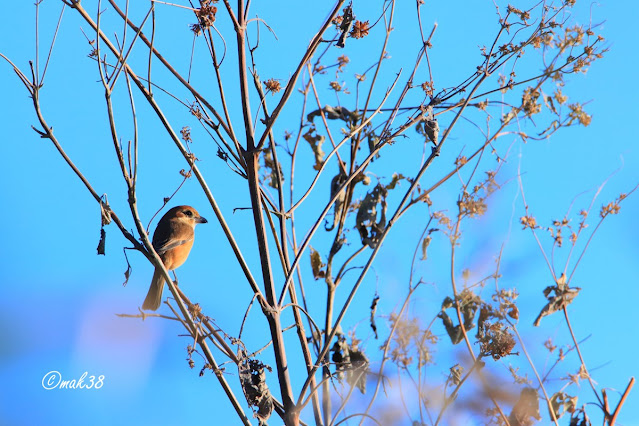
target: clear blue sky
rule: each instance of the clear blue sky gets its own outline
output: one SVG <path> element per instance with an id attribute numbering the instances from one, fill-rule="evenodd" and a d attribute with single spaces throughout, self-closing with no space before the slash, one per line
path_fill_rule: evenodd
<path id="1" fill-rule="evenodd" d="M 107 256 L 96 256 L 100 221 L 99 208 L 48 141 L 30 130 L 37 122 L 29 97 L 8 65 L 0 61 L 0 124 L 5 133 L 0 144 L 0 223 L 4 224 L 0 244 L 0 331 L 0 424 L 185 424 L 218 415 L 205 407 L 213 401 L 227 415 L 214 424 L 232 424 L 236 421 L 214 377 L 198 378 L 199 358 L 193 371 L 188 370 L 185 347 L 190 343 L 178 325 L 169 321 L 121 319 L 115 313 L 135 313 L 147 290 L 153 269 L 141 255 L 129 252 L 133 273 L 127 287 L 122 286 L 126 264 L 121 248 L 128 245 L 114 226 L 107 227 Z M 552 281 L 530 233 L 520 232 L 521 196 L 515 177 L 520 167 L 528 201 L 539 224 L 546 225 L 567 213 L 574 199 L 571 216 L 588 205 L 597 187 L 610 177 L 592 211 L 639 183 L 638 90 L 636 83 L 639 6 L 634 2 L 603 1 L 593 4 L 579 1 L 575 10 L 577 22 L 603 22 L 600 29 L 610 50 L 586 75 L 570 77 L 566 92 L 573 100 L 590 101 L 585 109 L 594 117 L 590 127 L 565 129 L 549 140 L 514 144 L 500 179 L 505 186 L 491 199 L 489 213 L 477 223 L 467 223 L 468 231 L 460 249 L 460 259 L 478 276 L 489 271 L 502 244 L 506 247 L 502 267 L 503 287 L 518 286 L 523 307 L 520 329 L 544 371 L 554 358 L 545 362 L 541 344 L 549 335 L 559 344 L 569 344 L 562 315 L 544 318 L 542 330 L 530 325 L 545 302 L 540 292 Z M 594 379 L 608 390 L 613 405 L 631 376 L 639 376 L 634 320 L 639 292 L 639 193 L 623 203 L 621 214 L 607 220 L 597 234 L 572 282 L 583 290 L 570 309 L 572 322 L 584 353 Z M 94 62 L 86 57 L 90 50 L 79 28 L 90 31 L 73 10 L 67 9 L 41 96 L 44 115 L 69 154 L 99 193 L 107 193 L 116 211 L 126 213 L 125 185 L 119 175 L 104 115 L 103 93 Z M 211 222 L 198 228 L 195 249 L 178 275 L 189 293 L 226 332 L 236 335 L 252 294 L 196 181 L 189 181 L 171 204 L 192 204 Z M 492 0 L 447 6 L 426 3 L 425 25 L 439 22 L 431 57 L 440 86 L 469 70 L 461 66 L 477 61 L 477 47 L 492 41 L 494 12 Z M 255 12 L 277 31 L 279 44 L 262 29 L 261 78 L 279 78 L 284 85 L 295 62 L 329 10 L 288 1 L 265 7 L 254 1 Z M 379 345 L 368 331 L 367 310 L 375 291 L 404 294 L 408 280 L 406 246 L 414 247 L 423 222 L 417 213 L 404 217 L 384 246 L 345 327 L 355 328 L 372 354 Z M 141 134 L 140 211 L 146 222 L 179 182 L 183 162 L 140 97 Z M 249 213 L 232 209 L 249 206 L 244 182 L 227 170 L 203 131 L 176 109 L 167 108 L 177 127 L 192 126 L 195 150 L 212 187 L 248 259 L 255 259 Z M 0 50 L 25 72 L 34 54 L 34 2 L 14 1 L 2 6 L 0 21 Z M 168 58 L 186 69 L 192 41 L 187 25 L 192 19 L 188 12 L 157 4 L 159 23 L 174 26 L 175 40 L 157 39 L 168 46 Z M 435 263 L 420 267 L 417 273 L 436 285 L 417 294 L 411 313 L 418 315 L 450 293 L 445 274 Z M 105 386 L 99 390 L 46 391 L 41 384 L 44 375 L 56 369 L 68 380 L 84 374 L 105 376 Z M 412 67 L 417 40 L 399 38 L 389 46 L 388 79 L 402 66 Z M 56 1 L 45 0 L 41 12 L 41 68 L 60 9 Z M 633 390 L 622 412 L 618 424 L 639 426 L 639 388 Z M 194 78 L 202 80 L 210 73 L 202 40 L 198 40 L 200 59 L 195 62 Z M 398 308 L 398 299 L 382 298 L 377 313 L 386 316 Z M 411 9 L 395 18 L 398 33 L 415 20 Z M 268 340 L 268 336 L 250 332 L 245 338 L 254 351 Z M 324 286 L 307 280 L 310 297 L 324 300 Z M 277 127 L 278 134 L 297 128 L 297 112 Z M 343 52 L 355 59 L 368 53 L 353 41 Z M 377 13 L 355 2 L 358 19 L 374 19 Z M 463 148 L 465 133 L 450 141 L 452 159 Z M 454 207 L 456 193 L 441 192 L 433 196 Z M 580 404 L 596 400 L 583 381 Z M 431 248 L 434 257 L 447 250 L 444 238 Z M 250 317 L 259 328 L 265 325 L 254 307 Z M 122 139 L 130 139 L 130 123 L 121 123 Z M 228 381 L 236 383 L 235 368 L 229 364 Z M 225 18 L 220 18 L 220 31 L 230 34 Z M 574 374 L 579 365 L 572 359 L 566 371 Z M 328 89 L 322 94 L 324 103 L 334 102 Z M 83 4 L 95 14 L 95 2 L 84 0 Z M 311 215 L 298 218 L 301 225 L 315 220 Z M 229 51 L 229 78 L 236 71 Z M 232 113 L 240 113 L 239 104 L 231 99 Z M 265 361 L 274 366 L 269 350 L 264 353 Z M 228 91 L 235 93 L 235 80 L 229 80 Z M 309 175 L 301 174 L 300 188 Z M 445 339 L 442 327 L 434 331 Z M 349 235 L 357 243 L 355 229 Z"/>

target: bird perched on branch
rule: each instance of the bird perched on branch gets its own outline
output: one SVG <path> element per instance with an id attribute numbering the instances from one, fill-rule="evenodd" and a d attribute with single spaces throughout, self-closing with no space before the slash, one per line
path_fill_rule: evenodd
<path id="1" fill-rule="evenodd" d="M 192 206 L 176 206 L 169 210 L 160 220 L 154 233 L 152 243 L 154 248 L 168 271 L 174 270 L 185 262 L 193 245 L 195 225 L 199 223 L 208 223 L 206 219 L 200 215 Z M 143 310 L 156 310 L 160 307 L 165 280 L 161 269 L 156 268 L 154 272 L 149 290 L 142 306 Z"/>

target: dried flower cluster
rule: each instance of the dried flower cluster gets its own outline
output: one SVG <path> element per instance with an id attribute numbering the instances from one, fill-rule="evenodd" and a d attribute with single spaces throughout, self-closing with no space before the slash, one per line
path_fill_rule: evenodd
<path id="1" fill-rule="evenodd" d="M 281 85 L 279 81 L 274 79 L 270 79 L 266 81 L 264 81 L 264 85 L 266 86 L 267 91 L 271 92 L 273 95 L 281 90 Z"/>
<path id="2" fill-rule="evenodd" d="M 196 16 L 199 21 L 195 24 L 191 24 L 191 30 L 197 35 L 211 27 L 214 23 L 216 19 L 217 7 L 212 5 L 219 0 L 202 0 L 201 3 L 200 8 L 195 11 Z"/>
<path id="3" fill-rule="evenodd" d="M 402 368 L 408 368 L 417 360 L 416 367 L 420 368 L 428 363 L 432 363 L 432 352 L 429 346 L 437 343 L 438 339 L 429 329 L 423 329 L 418 318 L 404 319 L 392 313 L 389 319 L 391 329 L 395 330 L 391 337 L 391 344 L 390 357 L 392 361 Z"/>

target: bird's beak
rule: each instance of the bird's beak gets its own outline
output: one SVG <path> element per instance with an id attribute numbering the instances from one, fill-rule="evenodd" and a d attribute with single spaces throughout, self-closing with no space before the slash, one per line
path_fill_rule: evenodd
<path id="1" fill-rule="evenodd" d="M 208 223 L 207 219 L 203 217 L 199 216 L 201 217 L 199 217 L 195 220 L 197 224 L 198 223 Z"/>

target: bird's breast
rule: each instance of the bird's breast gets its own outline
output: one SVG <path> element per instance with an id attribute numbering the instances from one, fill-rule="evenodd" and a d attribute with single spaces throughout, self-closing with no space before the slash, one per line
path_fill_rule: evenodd
<path id="1" fill-rule="evenodd" d="M 177 268 L 183 264 L 186 260 L 193 245 L 193 240 L 191 240 L 174 248 L 167 251 L 164 256 L 164 261 L 165 265 L 169 270 L 173 270 Z"/>

